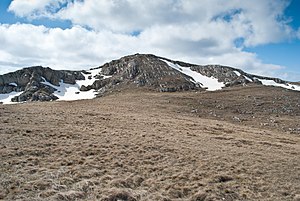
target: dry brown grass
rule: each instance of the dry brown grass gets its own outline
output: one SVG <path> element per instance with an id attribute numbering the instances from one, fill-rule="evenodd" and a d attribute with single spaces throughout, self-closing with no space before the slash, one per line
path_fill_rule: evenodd
<path id="1" fill-rule="evenodd" d="M 213 200 L 299 200 L 300 190 L 300 138 L 297 128 L 299 128 L 299 94 L 275 89 L 254 88 L 241 90 L 235 89 L 226 92 L 204 93 L 157 93 L 144 91 L 115 93 L 98 99 L 86 101 L 35 103 L 12 105 L 0 105 L 0 154 L 1 158 L 0 169 L 0 199 L 7 200 L 101 200 L 105 201 L 126 200 L 130 201 L 141 200 L 159 200 L 163 201 L 176 200 L 206 201 Z M 289 105 L 292 112 L 272 113 L 271 108 L 276 105 L 277 109 L 283 108 L 283 104 Z M 272 118 L 277 123 L 266 125 L 260 124 Z M 256 110 L 253 106 L 258 100 L 263 104 Z M 280 102 L 284 99 L 273 99 L 288 96 L 290 102 Z M 250 114 L 243 112 L 251 109 L 253 118 L 249 118 Z M 235 115 L 245 121 L 237 121 Z M 265 102 L 270 102 L 274 105 L 268 106 Z"/>

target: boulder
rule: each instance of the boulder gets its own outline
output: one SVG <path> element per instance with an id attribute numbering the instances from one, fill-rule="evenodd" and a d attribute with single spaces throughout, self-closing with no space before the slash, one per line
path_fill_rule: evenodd
<path id="1" fill-rule="evenodd" d="M 32 96 L 30 100 L 31 101 L 53 101 L 58 99 L 58 97 L 57 97 L 51 93 L 45 92 L 47 91 L 40 90 L 32 94 Z"/>
<path id="2" fill-rule="evenodd" d="M 89 91 L 91 88 L 90 84 L 89 86 L 82 85 L 80 88 L 80 91 Z"/>

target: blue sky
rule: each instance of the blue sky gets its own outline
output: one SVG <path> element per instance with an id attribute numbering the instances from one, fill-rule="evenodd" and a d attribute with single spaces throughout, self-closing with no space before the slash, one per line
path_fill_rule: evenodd
<path id="1" fill-rule="evenodd" d="M 45 18 L 35 19 L 28 19 L 23 17 L 19 17 L 14 14 L 13 12 L 9 12 L 8 10 L 10 3 L 11 5 L 12 0 L 1 0 L 0 5 L 0 14 L 1 12 L 0 19 L 0 23 L 5 24 L 25 23 L 28 23 L 36 25 L 44 25 L 44 26 L 52 28 L 59 27 L 63 29 L 69 28 L 73 25 L 72 24 L 69 20 L 50 20 L 49 18 L 43 17 Z"/>
<path id="2" fill-rule="evenodd" d="M 300 42 L 299 38 L 294 39 L 286 40 L 282 42 L 262 45 L 255 47 L 250 48 L 246 48 L 246 51 L 255 52 L 262 61 L 268 63 L 272 63 L 288 67 L 282 70 L 282 73 L 286 72 L 290 74 L 290 79 L 300 81 L 300 58 L 299 54 L 300 50 Z M 286 17 L 291 19 L 290 25 L 295 29 L 299 29 L 300 25 L 300 0 L 293 0 L 290 4 L 285 11 Z"/>
<path id="3" fill-rule="evenodd" d="M 300 81 L 300 58 L 298 54 L 300 50 L 300 0 L 274 0 L 230 1 L 214 0 L 188 0 L 155 0 L 141 4 L 136 0 L 103 1 L 92 0 L 0 0 L 0 42 L 4 45 L 0 46 L 0 74 L 27 66 L 38 65 L 49 66 L 56 69 L 86 69 L 90 67 L 101 65 L 105 62 L 130 54 L 138 53 L 150 53 L 175 59 L 200 64 L 219 64 L 228 65 L 240 68 L 248 72 L 262 75 L 278 77 L 294 81 Z"/>

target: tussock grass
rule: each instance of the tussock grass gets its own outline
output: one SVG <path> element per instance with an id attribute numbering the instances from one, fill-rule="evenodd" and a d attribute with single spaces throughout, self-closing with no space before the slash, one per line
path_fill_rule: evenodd
<path id="1" fill-rule="evenodd" d="M 278 115 L 273 127 L 261 127 L 261 120 L 270 118 L 269 104 L 262 104 L 259 112 L 252 114 L 257 116 L 242 122 L 234 122 L 232 117 L 239 111 L 243 111 L 239 116 L 246 118 L 249 114 L 244 111 L 252 110 L 252 103 L 247 101 L 273 101 L 274 96 L 281 96 L 282 91 L 246 92 L 235 89 L 229 92 L 199 93 L 181 93 L 125 92 L 113 94 L 95 100 L 67 102 L 34 103 L 15 105 L 0 105 L 0 162 L 0 200 L 95 200 L 112 201 L 117 200 L 140 201 L 194 201 L 233 200 L 297 200 L 300 194 L 299 169 L 300 138 L 295 129 L 285 131 L 285 127 L 295 128 L 300 126 L 299 110 L 294 103 L 299 100 L 298 96 L 285 91 L 286 95 L 295 106 L 293 114 Z M 280 105 L 282 99 L 278 99 L 273 105 Z"/>

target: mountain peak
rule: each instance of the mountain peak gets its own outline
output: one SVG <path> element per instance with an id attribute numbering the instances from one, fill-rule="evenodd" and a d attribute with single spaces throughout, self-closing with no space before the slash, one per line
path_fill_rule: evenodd
<path id="1" fill-rule="evenodd" d="M 238 85 L 257 84 L 269 85 L 283 87 L 292 90 L 296 90 L 300 91 L 300 86 L 280 79 L 265 77 L 249 74 L 239 69 L 231 67 L 219 65 L 201 65 L 191 64 L 180 61 L 174 61 L 170 59 L 149 54 L 136 54 L 123 57 L 100 66 L 89 70 L 76 71 L 64 70 L 54 70 L 48 67 L 37 66 L 24 68 L 20 70 L 3 75 L 0 75 L 0 101 L 4 103 L 31 101 L 75 100 L 80 99 L 90 99 L 102 94 L 126 87 L 147 87 L 162 92 L 170 92 L 191 90 L 208 91 L 220 90 L 224 88 Z"/>

